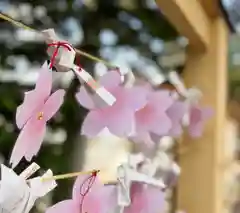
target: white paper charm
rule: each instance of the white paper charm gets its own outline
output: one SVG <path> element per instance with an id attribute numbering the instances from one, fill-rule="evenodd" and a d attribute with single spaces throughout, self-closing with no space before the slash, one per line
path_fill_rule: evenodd
<path id="1" fill-rule="evenodd" d="M 66 42 L 59 40 L 56 35 L 54 31 L 54 29 L 48 29 L 48 30 L 41 31 L 45 38 L 46 43 L 51 45 L 53 45 L 49 47 L 47 51 L 48 55 L 52 58 L 56 49 L 58 49 L 58 53 L 55 57 L 54 62 L 54 67 L 60 72 L 66 72 L 72 70 L 76 75 L 81 83 L 85 83 L 96 95 L 96 98 L 99 98 L 99 103 L 105 106 L 108 105 L 113 105 L 116 100 L 114 96 L 103 87 L 97 84 L 97 83 L 90 74 L 83 69 L 78 66 L 74 65 L 74 61 L 76 53 L 74 48 Z M 59 42 L 62 43 L 63 47 L 59 45 Z"/>
<path id="2" fill-rule="evenodd" d="M 183 83 L 180 79 L 178 73 L 174 71 L 171 71 L 168 76 L 168 78 L 171 84 L 173 84 L 177 90 L 179 94 L 180 94 L 185 97 L 186 97 L 188 92 Z"/>
<path id="3" fill-rule="evenodd" d="M 132 182 L 140 182 L 144 184 L 150 185 L 162 188 L 166 188 L 162 180 L 155 179 L 155 178 L 147 174 L 141 173 L 143 172 L 138 172 L 136 168 L 134 168 L 137 161 L 138 162 L 142 160 L 141 154 L 133 160 L 133 164 L 131 165 L 130 166 L 130 162 L 123 164 L 122 165 L 118 167 L 118 181 L 119 181 L 117 186 L 118 188 L 118 205 L 123 207 L 121 208 L 123 208 L 130 205 L 131 203 L 130 194 L 130 190 Z"/>
<path id="4" fill-rule="evenodd" d="M 33 164 L 24 171 L 21 175 L 17 175 L 11 168 L 9 168 L 2 164 L 1 167 L 1 172 L 0 195 L 0 208 L 1 212 L 6 213 L 28 213 L 33 206 L 37 198 L 39 198 L 43 196 L 56 187 L 56 182 L 53 180 L 45 182 L 41 182 L 39 177 L 27 180 L 24 178 L 30 176 L 36 171 L 39 166 L 37 164 Z M 53 175 L 50 169 L 44 174 L 48 176 Z"/>
<path id="5" fill-rule="evenodd" d="M 179 76 L 177 72 L 173 71 L 169 73 L 169 81 L 174 85 L 177 90 L 179 94 L 186 98 L 186 101 L 189 103 L 194 103 L 199 100 L 202 96 L 202 94 L 200 90 L 196 88 L 193 88 L 187 89 L 182 81 Z"/>
<path id="6" fill-rule="evenodd" d="M 70 70 L 73 66 L 76 53 L 74 48 L 65 41 L 61 41 L 57 36 L 55 33 L 54 29 L 49 29 L 42 31 L 43 36 L 44 35 L 46 43 L 49 44 L 53 45 L 51 47 L 50 45 L 47 51 L 47 52 L 50 57 L 53 57 L 54 52 L 58 49 L 58 53 L 56 56 L 54 63 L 54 67 L 56 67 L 57 71 L 62 72 L 66 72 Z M 60 42 L 64 45 L 59 45 L 59 43 Z"/>
<path id="7" fill-rule="evenodd" d="M 114 104 L 116 100 L 116 98 L 109 92 L 103 87 L 97 83 L 94 79 L 88 72 L 81 68 L 75 65 L 74 65 L 72 69 L 72 70 L 76 75 L 81 83 L 85 83 L 91 90 L 96 95 L 95 98 L 96 99 L 95 102 L 98 103 L 99 107 L 108 105 L 110 106 Z"/>
<path id="8" fill-rule="evenodd" d="M 166 185 L 168 187 L 172 185 L 177 181 L 177 177 L 179 176 L 181 171 L 179 166 L 173 161 L 169 158 L 169 157 L 165 152 L 159 151 L 153 159 L 152 161 L 152 165 L 154 165 L 155 171 L 156 174 L 158 172 Z"/>
<path id="9" fill-rule="evenodd" d="M 40 167 L 38 164 L 34 163 L 33 163 L 25 169 L 19 176 L 24 178 L 25 180 L 27 179 L 37 171 L 41 168 Z"/>

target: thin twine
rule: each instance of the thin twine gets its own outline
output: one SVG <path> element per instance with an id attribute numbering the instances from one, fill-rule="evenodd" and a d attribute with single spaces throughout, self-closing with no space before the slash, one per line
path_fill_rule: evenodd
<path id="1" fill-rule="evenodd" d="M 47 177 L 43 177 L 42 176 L 41 181 L 45 182 L 44 181 L 58 180 L 63 179 L 65 179 L 71 178 L 81 175 L 91 174 L 95 172 L 96 170 L 93 170 L 89 171 L 85 171 L 70 173 L 63 174 Z M 96 172 L 100 172 L 100 170 L 97 170 L 98 171 Z"/>
<path id="2" fill-rule="evenodd" d="M 96 179 L 97 173 L 101 170 L 95 170 L 97 171 L 93 171 L 92 174 L 92 175 L 85 179 L 80 188 L 80 193 L 82 197 L 80 203 L 80 213 L 84 212 L 83 211 L 83 206 L 84 200 L 87 195 L 92 187 Z M 86 184 L 87 182 L 87 187 L 85 191 L 83 192 L 82 193 L 83 189 L 84 184 Z"/>
<path id="3" fill-rule="evenodd" d="M 21 22 L 16 20 L 11 17 L 0 12 L 0 18 L 11 23 L 12 24 L 16 26 L 24 29 L 27 30 L 33 31 L 37 33 L 42 34 L 42 32 L 37 30 L 30 27 L 25 24 L 21 23 Z M 104 60 L 90 54 L 81 50 L 74 48 L 75 52 L 78 54 L 83 56 L 96 62 L 98 62 L 102 63 L 108 67 L 112 68 L 116 68 L 118 66 L 113 65 L 110 63 Z"/>

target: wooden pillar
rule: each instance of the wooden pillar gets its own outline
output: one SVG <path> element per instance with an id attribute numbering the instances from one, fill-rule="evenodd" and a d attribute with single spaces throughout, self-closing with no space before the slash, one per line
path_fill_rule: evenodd
<path id="1" fill-rule="evenodd" d="M 225 212 L 224 201 L 224 184 L 223 175 L 224 171 L 222 166 L 225 162 L 225 156 L 223 152 L 225 134 L 226 114 L 227 80 L 227 56 L 228 29 L 219 11 L 217 0 L 156 0 L 160 10 L 177 30 L 182 35 L 189 39 L 189 48 L 187 54 L 187 60 L 184 75 L 185 82 L 188 87 L 195 86 L 202 90 L 203 94 L 202 104 L 211 105 L 215 111 L 215 115 L 206 125 L 204 134 L 201 138 L 194 140 L 185 135 L 180 146 L 189 146 L 189 151 L 180 156 L 180 165 L 182 169 L 182 173 L 179 181 L 177 197 L 178 209 L 186 210 L 187 213 L 221 213 Z"/>
<path id="2" fill-rule="evenodd" d="M 216 17 L 211 23 L 209 35 L 210 41 L 206 52 L 199 53 L 190 47 L 187 53 L 187 58 L 186 67 L 184 71 L 184 79 L 187 87 L 196 86 L 202 91 L 204 95 L 201 104 L 208 105 L 214 108 L 215 114 L 213 118 L 206 124 L 204 133 L 201 138 L 194 140 L 186 135 L 183 138 L 182 146 L 189 146 L 189 151 L 180 156 L 179 163 L 182 169 L 182 173 L 179 180 L 177 200 L 178 208 L 184 210 L 188 213 L 220 213 L 224 212 L 223 199 L 223 171 L 221 166 L 224 161 L 223 156 L 224 138 L 224 127 L 226 123 L 226 109 L 227 87 L 227 72 L 228 30 L 222 17 Z"/>

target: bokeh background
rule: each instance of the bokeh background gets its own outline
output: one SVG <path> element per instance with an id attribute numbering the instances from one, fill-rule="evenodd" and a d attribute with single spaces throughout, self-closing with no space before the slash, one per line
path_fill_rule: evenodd
<path id="1" fill-rule="evenodd" d="M 27 0 L 0 0 L 0 11 L 38 30 L 53 28 L 61 38 L 65 39 L 77 48 L 104 59 L 118 66 L 131 68 L 138 78 L 148 80 L 154 85 L 158 85 L 163 82 L 165 77 L 170 70 L 175 70 L 181 73 L 185 62 L 185 52 L 188 41 L 179 35 L 161 13 L 154 0 Z M 0 162 L 7 164 L 12 149 L 19 132 L 16 127 L 15 120 L 15 110 L 22 101 L 24 92 L 33 88 L 40 67 L 47 58 L 46 51 L 46 46 L 41 36 L 33 32 L 18 28 L 5 21 L 0 20 Z M 82 168 L 86 153 L 84 152 L 87 142 L 80 134 L 81 124 L 87 111 L 80 107 L 74 97 L 80 83 L 71 72 L 58 77 L 54 84 L 55 88 L 64 88 L 67 92 L 64 103 L 57 115 L 49 122 L 47 134 L 43 145 L 37 157 L 32 159 L 40 164 L 43 169 L 51 168 L 57 174 L 78 171 Z M 240 38 L 236 35 L 230 37 L 229 46 L 229 85 L 230 89 L 229 104 L 231 115 L 240 121 Z M 61 180 L 49 198 L 39 202 L 33 212 L 43 212 L 47 206 L 68 197 L 71 192 L 71 185 L 73 180 Z M 81 65 L 96 78 L 106 72 L 107 68 L 103 64 L 95 62 L 84 57 L 80 57 Z M 228 6 L 230 12 L 237 21 L 239 16 L 234 6 Z M 19 172 L 29 164 L 23 160 L 15 171 Z"/>

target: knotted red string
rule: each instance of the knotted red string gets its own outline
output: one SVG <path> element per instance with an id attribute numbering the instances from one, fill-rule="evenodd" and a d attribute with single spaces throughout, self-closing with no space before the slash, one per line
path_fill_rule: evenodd
<path id="1" fill-rule="evenodd" d="M 82 67 L 80 63 L 80 57 L 76 56 L 76 63 L 78 67 L 78 71 L 81 72 L 82 71 Z"/>
<path id="2" fill-rule="evenodd" d="M 92 176 L 87 177 L 82 184 L 80 188 L 80 193 L 82 197 L 81 201 L 80 202 L 80 213 L 82 213 L 83 209 L 83 202 L 86 196 L 89 192 L 95 181 L 97 174 L 100 170 L 95 170 L 97 171 L 93 171 L 91 175 Z M 83 187 L 87 182 L 87 186 L 85 190 L 85 192 L 83 188 Z"/>
<path id="3" fill-rule="evenodd" d="M 62 42 L 58 41 L 60 42 L 52 43 L 48 44 L 48 47 L 55 46 L 57 46 L 53 53 L 53 54 L 50 60 L 50 65 L 49 68 L 50 66 L 50 70 L 53 66 L 57 55 L 60 47 L 61 47 L 65 48 L 69 51 L 73 50 L 72 46 L 68 43 L 66 42 Z"/>

